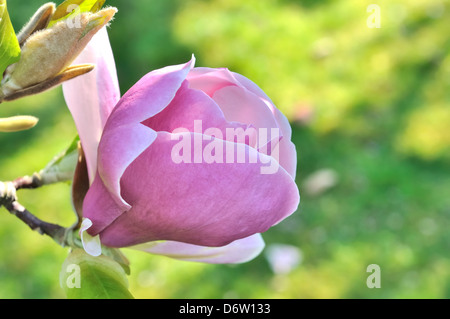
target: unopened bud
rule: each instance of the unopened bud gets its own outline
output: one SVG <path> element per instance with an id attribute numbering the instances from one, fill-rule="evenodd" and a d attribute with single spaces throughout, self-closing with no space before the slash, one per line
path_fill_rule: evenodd
<path id="1" fill-rule="evenodd" d="M 32 17 L 28 23 L 24 26 L 17 36 L 20 46 L 22 46 L 29 37 L 30 35 L 47 27 L 56 9 L 54 3 L 48 3 L 41 6 Z"/>
<path id="2" fill-rule="evenodd" d="M 9 101 L 15 100 L 24 97 L 40 93 L 58 85 L 64 82 L 84 74 L 88 73 L 94 69 L 95 65 L 91 64 L 84 64 L 78 65 L 71 66 L 67 68 L 61 73 L 54 77 L 50 79 L 33 86 L 12 93 L 5 97 L 3 97 L 0 90 L 0 100 Z"/>
<path id="3" fill-rule="evenodd" d="M 15 117 L 4 118 L 0 118 L 0 132 L 14 132 L 21 131 L 29 129 L 33 127 L 38 123 L 38 119 L 36 117 L 30 116 L 13 116 Z"/>
<path id="4" fill-rule="evenodd" d="M 15 93 L 48 81 L 56 77 L 67 69 L 73 61 L 81 52 L 96 33 L 111 20 L 118 9 L 110 7 L 99 11 L 95 13 L 89 12 L 78 13 L 77 17 L 79 24 L 75 26 L 67 20 L 63 20 L 58 22 L 49 28 L 31 34 L 23 45 L 20 60 L 8 68 L 1 86 L 0 95 L 3 99 L 8 100 L 8 96 L 14 95 Z"/>

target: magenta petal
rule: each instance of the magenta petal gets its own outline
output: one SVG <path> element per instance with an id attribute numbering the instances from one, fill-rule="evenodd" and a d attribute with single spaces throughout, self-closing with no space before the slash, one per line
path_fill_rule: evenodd
<path id="1" fill-rule="evenodd" d="M 215 264 L 232 264 L 248 262 L 258 256 L 262 251 L 265 245 L 264 241 L 261 234 L 256 234 L 233 242 L 225 246 L 219 247 L 210 247 L 200 246 L 178 242 L 170 241 L 162 241 L 152 242 L 130 247 L 133 249 L 144 251 L 153 254 L 166 256 L 172 258 L 186 261 L 201 262 Z"/>
<path id="2" fill-rule="evenodd" d="M 232 72 L 233 76 L 239 84 L 239 85 L 244 87 L 249 91 L 253 93 L 260 98 L 272 104 L 274 104 L 273 103 L 266 93 L 255 83 L 246 77 L 238 73 Z"/>
<path id="3" fill-rule="evenodd" d="M 201 134 L 208 134 L 209 131 L 214 132 L 220 131 L 221 139 L 227 138 L 227 129 L 230 129 L 237 134 L 238 138 L 248 132 L 249 138 L 246 144 L 253 145 L 256 141 L 256 137 L 251 134 L 253 130 L 246 131 L 249 127 L 247 125 L 236 122 L 230 122 L 226 120 L 222 111 L 218 105 L 207 95 L 202 91 L 188 88 L 186 80 L 170 104 L 164 110 L 142 123 L 156 131 L 162 131 L 171 132 L 180 129 Z M 229 138 L 232 140 L 238 139 L 230 134 Z"/>
<path id="4" fill-rule="evenodd" d="M 118 205 L 125 211 L 131 207 L 122 198 L 120 194 L 120 179 L 123 173 L 130 163 L 140 154 L 153 143 L 157 136 L 157 133 L 151 129 L 139 123 L 130 123 L 132 124 L 123 125 L 115 129 L 105 130 L 99 146 L 98 171 L 103 181 Z"/>
<path id="5" fill-rule="evenodd" d="M 287 119 L 272 103 L 265 93 L 255 84 L 243 76 L 238 74 L 233 74 L 239 81 L 245 84 L 245 87 L 227 86 L 215 92 L 213 98 L 219 105 L 223 111 L 228 121 L 238 121 L 244 123 L 251 124 L 257 128 L 270 129 L 268 128 L 279 128 L 279 135 L 281 139 L 276 152 L 271 152 L 278 154 L 277 159 L 282 167 L 295 179 L 297 167 L 297 155 L 295 145 L 291 142 L 292 130 L 290 124 Z M 269 129 L 267 137 L 271 136 Z"/>
<path id="6" fill-rule="evenodd" d="M 142 123 L 156 131 L 164 131 L 171 132 L 179 128 L 183 128 L 193 132 L 195 128 L 194 121 L 201 121 L 203 127 L 212 127 L 223 128 L 227 123 L 221 110 L 216 103 L 203 92 L 198 90 L 191 89 L 187 87 L 186 80 L 176 94 L 174 98 L 167 107 L 159 113 Z"/>
<path id="7" fill-rule="evenodd" d="M 250 124 L 258 129 L 262 128 L 267 129 L 279 127 L 272 112 L 264 102 L 252 93 L 240 87 L 234 86 L 227 86 L 215 92 L 213 99 L 220 107 L 228 121 L 234 121 L 242 123 Z"/>
<path id="8" fill-rule="evenodd" d="M 251 92 L 257 96 L 272 110 L 273 110 L 273 114 L 281 130 L 283 138 L 279 145 L 280 149 L 280 165 L 282 165 L 295 180 L 297 166 L 297 153 L 294 145 L 291 141 L 292 130 L 289 122 L 285 116 L 274 106 L 272 101 L 262 89 L 252 81 L 242 75 L 237 73 L 233 73 L 234 78 L 244 87 Z"/>
<path id="9" fill-rule="evenodd" d="M 297 166 L 297 156 L 295 147 L 291 140 L 291 128 L 289 123 L 285 116 L 274 106 L 271 100 L 260 87 L 250 80 L 242 75 L 228 70 L 224 68 L 220 69 L 204 68 L 194 68 L 189 74 L 187 78 L 190 87 L 201 90 L 213 98 L 219 105 L 224 113 L 227 120 L 251 125 L 257 129 L 261 128 L 265 129 L 276 128 L 280 129 L 279 136 L 282 137 L 281 141 L 276 138 L 270 140 L 270 130 L 267 134 L 268 138 L 267 142 L 271 141 L 271 149 L 280 141 L 277 151 L 280 165 L 286 169 L 291 176 L 295 179 Z M 260 144 L 260 148 L 264 146 Z"/>
<path id="10" fill-rule="evenodd" d="M 187 78 L 190 88 L 195 89 L 201 90 L 207 94 L 208 96 L 212 97 L 216 91 L 224 87 L 232 85 L 234 86 L 239 84 L 228 69 L 224 68 L 215 69 L 211 68 L 199 67 L 195 67 L 189 74 Z"/>
<path id="11" fill-rule="evenodd" d="M 297 168 L 297 153 L 295 145 L 291 140 L 283 138 L 278 145 L 279 149 L 278 154 L 278 160 L 281 166 L 289 173 L 291 177 L 295 180 L 296 176 Z"/>
<path id="12" fill-rule="evenodd" d="M 100 231 L 110 224 L 116 218 L 123 213 L 123 209 L 119 206 L 106 188 L 100 176 L 97 174 L 83 202 L 83 217 L 88 219 L 93 223 L 87 230 L 88 233 L 93 236 L 97 235 Z"/>
<path id="13" fill-rule="evenodd" d="M 163 110 L 171 101 L 180 87 L 196 60 L 192 58 L 191 62 L 181 65 L 172 66 L 151 72 L 145 76 L 132 87 L 121 99 L 107 121 L 99 147 L 98 171 L 103 181 L 117 203 L 125 210 L 130 207 L 122 198 L 120 190 L 120 179 L 125 170 L 153 141 L 156 137 L 156 132 L 140 123 Z"/>
<path id="14" fill-rule="evenodd" d="M 100 233 L 102 243 L 112 246 L 121 247 L 157 240 L 170 240 L 205 246 L 224 246 L 235 240 L 247 237 L 256 233 L 261 233 L 291 214 L 298 208 L 299 196 L 297 187 L 289 174 L 281 166 L 274 174 L 261 174 L 262 164 L 268 157 L 243 144 L 248 159 L 248 163 L 174 163 L 171 152 L 178 140 L 172 140 L 175 135 L 165 132 L 158 132 L 158 139 L 130 165 L 122 177 L 122 196 L 133 207 L 117 219 Z M 196 138 L 195 134 L 185 133 L 184 137 Z M 235 144 L 222 141 L 224 146 Z M 99 205 L 98 210 L 104 210 Z"/>
<path id="15" fill-rule="evenodd" d="M 120 98 L 120 94 L 113 54 L 111 48 L 107 32 L 105 27 L 98 32 L 83 51 L 74 62 L 73 65 L 89 63 L 95 64 L 95 69 L 89 73 L 64 83 L 63 90 L 66 102 L 73 117 L 82 143 L 87 162 L 89 176 L 91 184 L 96 173 L 97 159 L 97 149 L 103 128 L 110 113 Z"/>
<path id="16" fill-rule="evenodd" d="M 276 118 L 283 137 L 278 146 L 279 147 L 278 154 L 278 159 L 281 166 L 295 179 L 297 170 L 297 153 L 296 148 L 293 142 L 291 141 L 292 131 L 289 121 L 287 119 L 278 109 L 274 108 L 275 118 Z"/>
<path id="17" fill-rule="evenodd" d="M 171 101 L 193 67 L 196 59 L 192 57 L 191 61 L 185 64 L 170 66 L 150 72 L 142 78 L 131 88 L 126 93 L 122 98 L 108 120 L 107 126 L 112 127 L 116 127 L 126 123 L 140 123 L 162 111 Z"/>
<path id="18" fill-rule="evenodd" d="M 79 233 L 80 238 L 84 249 L 89 255 L 94 256 L 100 256 L 102 252 L 101 244 L 100 239 L 98 235 L 93 237 L 87 232 L 88 229 L 92 227 L 92 222 L 90 219 L 84 218 L 80 226 Z"/>
<path id="19" fill-rule="evenodd" d="M 234 121 L 251 125 L 257 132 L 258 143 L 257 148 L 264 154 L 270 155 L 279 153 L 277 146 L 281 139 L 285 139 L 273 114 L 273 112 L 264 101 L 251 92 L 242 87 L 234 86 L 227 86 L 216 91 L 213 96 L 214 101 L 219 105 L 228 121 Z M 276 160 L 279 160 L 278 156 L 275 156 Z"/>

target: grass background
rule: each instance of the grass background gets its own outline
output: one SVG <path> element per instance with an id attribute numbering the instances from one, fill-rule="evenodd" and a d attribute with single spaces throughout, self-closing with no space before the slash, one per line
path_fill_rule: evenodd
<path id="1" fill-rule="evenodd" d="M 193 52 L 197 58 L 197 66 L 227 67 L 248 77 L 260 85 L 288 117 L 293 125 L 293 139 L 298 151 L 298 184 L 303 199 L 298 212 L 263 235 L 268 249 L 252 262 L 241 265 L 211 265 L 178 261 L 124 249 L 131 262 L 130 289 L 136 298 L 450 298 L 449 226 L 450 222 L 450 71 L 449 2 L 436 0 L 416 0 L 370 1 L 380 6 L 381 28 L 368 28 L 368 3 L 354 0 L 301 1 L 297 0 L 160 0 L 144 1 L 108 0 L 107 4 L 118 7 L 119 11 L 109 30 L 123 94 L 137 80 L 151 70 L 164 66 L 188 61 Z M 28 113 L 40 118 L 39 125 L 31 131 L 0 135 L 0 180 L 8 180 L 37 171 L 70 143 L 76 132 L 60 88 L 56 88 L 43 94 L 0 105 L 0 117 Z M 68 251 L 32 231 L 2 208 L 0 214 L 0 298 L 65 298 L 58 281 L 58 274 Z M 74 220 L 70 202 L 70 185 L 61 184 L 31 191 L 19 191 L 20 200 L 28 209 L 43 219 L 69 226 Z M 274 272 L 267 257 L 269 248 L 277 244 L 291 245 L 301 257 L 299 264 L 283 274 Z M 43 1 L 8 0 L 8 8 L 17 32 Z M 329 168 L 337 175 L 336 184 L 317 195 L 308 192 L 307 182 L 312 173 Z M 368 264 L 378 264 L 381 268 L 381 289 L 369 289 L 366 285 Z"/>

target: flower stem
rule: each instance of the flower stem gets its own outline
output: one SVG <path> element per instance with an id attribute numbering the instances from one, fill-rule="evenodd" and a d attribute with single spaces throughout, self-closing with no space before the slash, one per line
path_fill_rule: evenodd
<path id="1" fill-rule="evenodd" d="M 16 179 L 14 182 L 0 182 L 0 207 L 4 206 L 11 214 L 16 216 L 33 230 L 50 237 L 61 246 L 73 245 L 73 239 L 69 238 L 71 234 L 71 230 L 55 224 L 45 222 L 35 216 L 17 201 L 16 191 L 19 189 L 26 188 L 36 188 L 41 186 L 41 184 L 37 174 L 31 177 L 27 176 Z"/>
<path id="2" fill-rule="evenodd" d="M 38 232 L 42 235 L 46 235 L 52 237 L 60 246 L 65 246 L 66 228 L 58 225 L 45 222 L 41 220 L 35 216 L 31 213 L 17 201 L 12 201 L 4 205 L 9 212 L 17 217 L 26 224 L 34 231 Z"/>
<path id="3" fill-rule="evenodd" d="M 26 176 L 18 178 L 11 183 L 13 183 L 16 190 L 23 189 L 34 189 L 43 186 L 43 182 L 39 174 L 36 173 L 31 176 Z"/>

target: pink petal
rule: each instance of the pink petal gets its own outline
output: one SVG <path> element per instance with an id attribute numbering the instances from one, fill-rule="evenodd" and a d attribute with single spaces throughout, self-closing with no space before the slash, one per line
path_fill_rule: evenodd
<path id="1" fill-rule="evenodd" d="M 214 101 L 218 104 L 224 113 L 225 117 L 228 121 L 234 121 L 249 124 L 257 130 L 258 149 L 265 154 L 274 156 L 279 162 L 279 143 L 284 137 L 273 114 L 273 112 L 264 101 L 251 92 L 242 87 L 234 86 L 227 86 L 216 91 L 213 96 Z"/>
<path id="2" fill-rule="evenodd" d="M 119 102 L 116 108 L 108 120 L 108 126 L 115 127 L 127 123 L 140 123 L 162 111 L 171 101 L 187 76 L 190 70 L 194 67 L 195 61 L 194 55 L 188 63 L 184 64 L 169 66 L 150 72 L 138 81 L 123 97 Z"/>
<path id="3" fill-rule="evenodd" d="M 82 242 L 83 247 L 86 252 L 87 253 L 92 256 L 100 256 L 102 252 L 101 244 L 100 239 L 98 235 L 93 237 L 88 234 L 87 231 L 92 225 L 92 221 L 88 219 L 83 219 L 83 220 L 79 230 L 79 234 Z"/>
<path id="4" fill-rule="evenodd" d="M 190 88 L 195 89 L 201 90 L 207 94 L 208 96 L 212 97 L 216 91 L 224 87 L 232 85 L 240 85 L 235 79 L 232 74 L 228 69 L 224 68 L 215 69 L 211 68 L 199 67 L 195 67 L 189 74 L 187 78 Z"/>
<path id="5" fill-rule="evenodd" d="M 123 200 L 120 194 L 120 180 L 124 171 L 132 161 L 148 147 L 153 143 L 157 136 L 156 132 L 140 123 L 129 123 L 109 130 L 105 129 L 99 146 L 98 161 L 98 172 L 106 187 L 110 192 L 112 197 L 122 210 L 127 210 L 131 207 L 127 202 Z"/>
<path id="6" fill-rule="evenodd" d="M 256 234 L 233 242 L 225 246 L 219 247 L 210 247 L 200 246 L 178 242 L 170 241 L 165 241 L 151 242 L 131 247 L 131 248 L 147 252 L 152 254 L 161 255 L 181 260 L 188 261 L 209 263 L 216 264 L 232 264 L 248 262 L 258 256 L 263 250 L 265 245 L 262 237 L 260 234 Z"/>
<path id="7" fill-rule="evenodd" d="M 271 100 L 260 87 L 247 78 L 235 72 L 231 72 L 227 69 L 195 68 L 188 74 L 189 87 L 201 90 L 213 98 L 219 105 L 224 113 L 227 120 L 239 122 L 245 124 L 249 124 L 258 129 L 263 128 L 267 129 L 272 128 L 279 127 L 281 140 L 278 148 L 280 165 L 284 167 L 295 180 L 297 165 L 297 155 L 295 147 L 291 140 L 291 126 L 286 118 L 273 104 Z M 273 149 L 279 140 L 272 140 L 271 148 Z"/>
<path id="8" fill-rule="evenodd" d="M 74 62 L 73 65 L 80 64 L 91 63 L 96 65 L 94 70 L 87 74 L 64 83 L 63 88 L 65 99 L 74 119 L 83 147 L 87 162 L 89 176 L 91 184 L 96 173 L 97 161 L 97 149 L 103 128 L 110 113 L 120 98 L 120 93 L 114 60 L 106 28 L 106 26 L 95 35 L 87 46 Z"/>
<path id="9" fill-rule="evenodd" d="M 281 166 L 286 170 L 294 181 L 296 177 L 297 167 L 297 151 L 294 143 L 290 139 L 283 138 L 278 145 L 279 148 L 278 153 L 279 151 L 278 159 Z"/>
<path id="10" fill-rule="evenodd" d="M 118 205 L 104 185 L 102 180 L 97 172 L 97 174 L 83 202 L 83 217 L 90 220 L 93 224 L 85 230 L 92 236 L 96 236 L 99 232 L 107 226 L 120 215 L 124 212 L 123 208 Z"/>
<path id="11" fill-rule="evenodd" d="M 215 92 L 212 98 L 220 107 L 228 121 L 233 121 L 252 125 L 257 129 L 262 128 L 266 129 L 277 128 L 278 125 L 273 115 L 272 110 L 269 109 L 265 103 L 252 93 L 241 87 L 233 86 L 227 86 Z"/>
<path id="12" fill-rule="evenodd" d="M 272 111 L 277 123 L 281 130 L 283 138 L 279 145 L 280 149 L 280 165 L 284 167 L 293 178 L 294 180 L 296 176 L 297 164 L 297 153 L 294 145 L 291 141 L 292 131 L 290 124 L 285 115 L 280 112 L 274 105 L 272 101 L 262 89 L 252 81 L 245 77 L 240 74 L 233 72 L 233 76 L 239 83 L 241 85 L 254 94 L 260 98 Z"/>
<path id="13" fill-rule="evenodd" d="M 233 130 L 237 136 L 235 137 L 230 134 L 228 136 L 233 141 L 240 139 L 244 140 L 244 135 L 246 132 L 249 136 L 245 143 L 252 146 L 256 143 L 255 130 L 247 130 L 249 126 L 235 122 L 230 122 L 226 120 L 222 111 L 218 105 L 208 96 L 203 91 L 188 88 L 187 81 L 185 81 L 170 104 L 164 110 L 142 123 L 156 131 L 162 131 L 171 132 L 181 128 L 187 131 L 194 132 L 201 134 L 208 134 L 208 128 L 214 128 L 212 132 L 216 132 L 216 129 L 220 130 L 222 138 L 227 138 L 227 128 Z"/>
<path id="14" fill-rule="evenodd" d="M 165 132 L 158 132 L 158 137 L 148 149 L 143 153 L 128 167 L 122 179 L 122 193 L 125 200 L 132 205 L 131 209 L 120 216 L 100 233 L 102 243 L 110 246 L 123 247 L 156 240 L 170 240 L 205 246 L 224 246 L 237 239 L 244 238 L 256 233 L 262 233 L 294 212 L 299 205 L 299 196 L 297 187 L 289 174 L 281 166 L 274 174 L 262 174 L 261 169 L 265 161 L 271 158 L 244 144 L 247 163 L 217 163 L 211 164 L 201 163 L 174 163 L 171 152 L 178 140 L 172 140 L 175 135 Z M 197 134 L 191 133 L 179 134 L 194 140 Z M 101 214 L 106 208 L 96 204 L 97 214 Z M 222 141 L 224 146 L 236 147 L 236 144 Z"/>
<path id="15" fill-rule="evenodd" d="M 191 61 L 185 64 L 168 67 L 151 72 L 145 76 L 139 81 L 123 96 L 110 116 L 104 128 L 104 133 L 99 146 L 98 171 L 105 185 L 118 205 L 124 210 L 131 208 L 123 199 L 120 193 L 120 180 L 125 170 L 144 150 L 150 146 L 156 137 L 155 131 L 143 125 L 142 122 L 163 110 L 172 100 L 195 62 L 194 56 Z"/>
<path id="16" fill-rule="evenodd" d="M 273 105 L 273 103 L 266 93 L 256 84 L 252 81 L 246 77 L 238 73 L 232 72 L 234 78 L 239 84 L 241 86 L 245 87 L 246 89 L 254 94 L 260 98 L 268 102 Z"/>
<path id="17" fill-rule="evenodd" d="M 280 143 L 280 165 L 284 167 L 294 180 L 297 172 L 297 152 L 294 144 L 291 140 L 292 134 L 292 129 L 288 120 L 280 110 L 275 107 L 272 101 L 262 89 L 251 80 L 240 74 L 232 72 L 234 77 L 238 82 L 238 83 L 257 96 L 271 109 L 279 127 L 281 130 L 281 134 L 283 138 Z"/>

